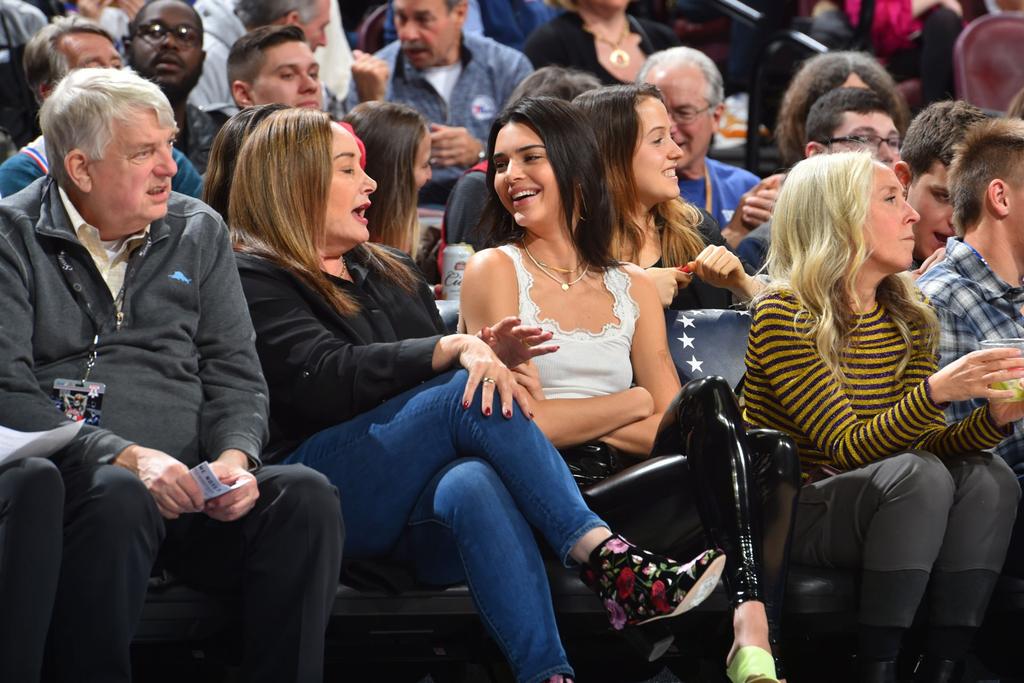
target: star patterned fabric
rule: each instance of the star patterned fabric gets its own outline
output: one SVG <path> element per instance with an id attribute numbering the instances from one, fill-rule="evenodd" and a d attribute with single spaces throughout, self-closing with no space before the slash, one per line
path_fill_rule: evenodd
<path id="1" fill-rule="evenodd" d="M 716 375 L 724 377 L 733 388 L 739 384 L 744 372 L 744 357 L 751 320 L 748 311 L 714 309 L 700 310 L 666 311 L 666 324 L 668 328 L 669 347 L 677 371 L 683 384 L 693 379 Z"/>

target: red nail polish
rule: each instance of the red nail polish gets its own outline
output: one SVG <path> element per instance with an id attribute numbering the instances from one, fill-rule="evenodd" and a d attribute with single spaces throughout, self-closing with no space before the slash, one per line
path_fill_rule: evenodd
<path id="1" fill-rule="evenodd" d="M 510 409 L 504 409 L 503 413 L 506 418 L 511 418 L 512 416 L 512 410 Z"/>
<path id="2" fill-rule="evenodd" d="M 484 412 L 485 416 L 490 416 L 492 412 L 492 409 L 489 407 L 485 407 Z"/>
<path id="3" fill-rule="evenodd" d="M 529 414 L 529 416 L 531 420 L 534 419 L 535 415 L 533 411 L 530 411 Z"/>
<path id="4" fill-rule="evenodd" d="M 465 409 L 468 409 L 470 405 L 470 401 L 467 400 L 462 403 L 462 407 Z"/>

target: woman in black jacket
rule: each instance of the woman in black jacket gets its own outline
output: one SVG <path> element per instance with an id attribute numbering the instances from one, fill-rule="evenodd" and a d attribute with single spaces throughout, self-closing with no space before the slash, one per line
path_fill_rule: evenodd
<path id="1" fill-rule="evenodd" d="M 531 420 L 528 396 L 515 382 L 507 366 L 547 350 L 531 348 L 548 339 L 536 329 L 516 329 L 517 320 L 505 320 L 480 335 L 444 335 L 433 303 L 407 256 L 369 242 L 365 212 L 376 183 L 363 172 L 359 139 L 323 113 L 293 109 L 273 114 L 253 132 L 240 153 L 231 193 L 229 222 L 238 253 L 239 270 L 257 335 L 257 348 L 271 394 L 271 441 L 268 458 L 302 463 L 324 472 L 339 489 L 347 531 L 344 553 L 351 557 L 407 560 L 419 580 L 432 584 L 468 583 L 486 627 L 503 650 L 520 682 L 566 681 L 573 674 L 559 640 L 542 560 L 533 533 L 535 528 L 565 564 L 582 564 L 618 627 L 678 614 L 698 603 L 714 586 L 725 560 L 712 550 L 686 565 L 639 550 L 611 532 L 586 506 L 562 459 Z"/>

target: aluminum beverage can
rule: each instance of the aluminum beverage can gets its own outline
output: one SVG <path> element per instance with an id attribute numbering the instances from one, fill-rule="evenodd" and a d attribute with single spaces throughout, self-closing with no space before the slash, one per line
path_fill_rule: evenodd
<path id="1" fill-rule="evenodd" d="M 469 258 L 475 253 L 473 247 L 467 243 L 448 244 L 443 251 L 442 262 L 442 298 L 446 300 L 459 300 L 463 274 Z"/>

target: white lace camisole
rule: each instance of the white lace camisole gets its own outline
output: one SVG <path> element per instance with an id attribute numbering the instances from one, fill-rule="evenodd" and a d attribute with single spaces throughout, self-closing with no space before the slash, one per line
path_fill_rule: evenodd
<path id="1" fill-rule="evenodd" d="M 579 329 L 566 332 L 554 319 L 539 319 L 539 308 L 529 295 L 534 282 L 533 275 L 524 267 L 522 251 L 514 245 L 504 245 L 498 248 L 512 259 L 517 276 L 519 300 L 519 315 L 524 325 L 539 327 L 554 334 L 550 343 L 560 347 L 557 352 L 534 358 L 546 398 L 584 398 L 607 395 L 630 389 L 633 377 L 630 353 L 639 308 L 629 292 L 631 281 L 629 274 L 621 268 L 607 268 L 603 275 L 604 286 L 614 298 L 613 313 L 619 323 L 607 323 L 600 332 Z"/>

